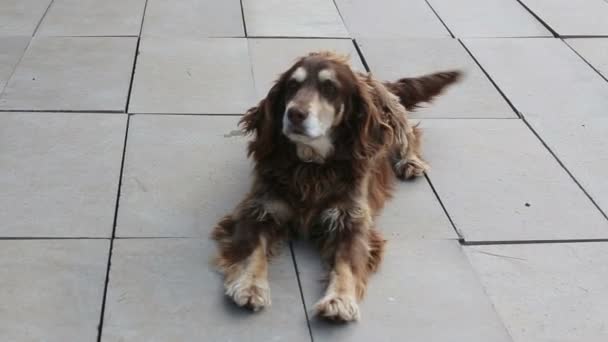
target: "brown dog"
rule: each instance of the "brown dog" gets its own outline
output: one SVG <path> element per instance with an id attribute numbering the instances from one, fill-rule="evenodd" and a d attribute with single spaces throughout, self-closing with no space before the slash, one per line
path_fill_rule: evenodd
<path id="1" fill-rule="evenodd" d="M 268 280 L 268 260 L 278 243 L 294 231 L 313 240 L 319 247 L 323 257 L 332 268 L 326 294 L 314 307 L 318 315 L 335 320 L 350 321 L 359 319 L 358 301 L 364 296 L 369 275 L 377 269 L 382 258 L 385 241 L 373 221 L 391 194 L 396 177 L 404 179 L 422 175 L 428 167 L 420 155 L 420 130 L 407 121 L 407 111 L 439 94 L 447 86 L 461 78 L 458 71 L 443 72 L 416 78 L 405 78 L 393 83 L 382 83 L 367 75 L 353 72 L 345 57 L 324 52 L 311 54 L 300 59 L 277 80 L 265 99 L 246 113 L 240 122 L 246 132 L 254 134 L 247 151 L 255 162 L 254 181 L 250 191 L 232 213 L 224 218 L 215 228 L 212 234 L 219 247 L 216 263 L 225 276 L 225 292 L 239 305 L 258 310 L 271 304 Z"/>

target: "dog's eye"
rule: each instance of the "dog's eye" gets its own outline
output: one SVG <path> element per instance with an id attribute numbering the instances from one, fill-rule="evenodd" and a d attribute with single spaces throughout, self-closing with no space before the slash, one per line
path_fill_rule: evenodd
<path id="1" fill-rule="evenodd" d="M 287 90 L 290 92 L 292 92 L 298 89 L 299 85 L 299 83 L 297 81 L 293 80 L 289 80 L 287 84 Z"/>
<path id="2" fill-rule="evenodd" d="M 330 81 L 327 81 L 323 83 L 321 89 L 324 95 L 328 97 L 332 97 L 336 94 L 337 90 L 336 86 Z"/>

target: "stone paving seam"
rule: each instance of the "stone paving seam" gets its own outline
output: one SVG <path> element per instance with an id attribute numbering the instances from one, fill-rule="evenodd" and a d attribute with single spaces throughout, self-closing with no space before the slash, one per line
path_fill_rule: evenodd
<path id="1" fill-rule="evenodd" d="M 356 40 L 353 37 L 352 42 L 359 56 L 359 58 L 360 60 L 367 72 L 370 72 L 370 68 L 363 54 L 361 49 Z"/>
<path id="2" fill-rule="evenodd" d="M 33 34 L 32 32 L 32 37 L 36 35 L 46 15 L 54 2 L 54 0 L 51 0 L 49 4 L 38 22 L 35 28 Z"/>
<path id="3" fill-rule="evenodd" d="M 543 20 L 540 17 L 540 16 L 535 13 L 521 0 L 515 0 L 527 11 L 539 22 L 552 34 L 554 38 L 560 37 L 560 35 L 549 25 Z"/>
<path id="4" fill-rule="evenodd" d="M 462 244 L 465 240 L 463 234 L 460 232 L 452 218 L 447 208 L 444 204 L 440 196 L 432 182 L 428 174 L 425 171 L 424 176 L 432 191 L 434 195 L 438 201 L 442 209 L 444 214 L 447 218 L 452 228 L 456 233 L 458 237 L 458 241 Z"/>
<path id="5" fill-rule="evenodd" d="M 457 38 L 455 36 L 448 26 L 444 21 L 439 15 L 433 7 L 428 0 L 424 0 L 428 6 L 432 11 L 434 14 L 442 24 L 450 35 L 452 39 L 453 38 Z"/>
<path id="6" fill-rule="evenodd" d="M 126 151 L 129 128 L 130 117 L 128 114 L 125 131 L 125 136 L 123 142 L 123 147 L 121 163 L 119 175 L 117 195 L 116 196 L 115 210 L 114 214 L 112 232 L 110 242 L 107 265 L 105 281 L 102 302 L 101 311 L 98 328 L 97 342 L 100 342 L 102 337 L 106 302 L 111 267 L 113 247 L 114 243 L 116 230 L 121 191 L 123 174 L 125 162 Z"/>
<path id="7" fill-rule="evenodd" d="M 597 203 L 593 197 L 589 193 L 581 184 L 559 158 L 556 153 L 555 154 L 547 144 L 526 119 L 525 116 L 522 116 L 522 120 L 531 132 L 532 132 L 545 148 L 574 182 L 590 201 L 606 220 L 608 220 L 608 216 Z"/>
<path id="8" fill-rule="evenodd" d="M 244 7 L 243 6 L 243 0 L 240 0 L 241 18 L 242 19 L 243 31 L 244 37 L 246 38 L 248 37 L 247 28 L 245 17 Z"/>
<path id="9" fill-rule="evenodd" d="M 293 265 L 295 272 L 299 290 L 300 292 L 300 296 L 303 308 L 307 323 L 308 331 L 310 336 L 311 342 L 314 342 L 314 339 L 308 310 L 305 299 L 299 271 L 297 261 L 294 250 L 292 241 L 288 242 L 289 251 L 291 255 Z"/>
<path id="10" fill-rule="evenodd" d="M 606 77 L 594 66 L 582 55 L 568 43 L 568 40 L 561 38 L 562 42 L 569 48 L 582 60 L 593 70 L 603 79 L 607 82 L 608 82 L 608 78 Z"/>
<path id="11" fill-rule="evenodd" d="M 557 244 L 580 243 L 587 243 L 608 242 L 608 239 L 601 238 L 603 239 L 565 239 L 543 240 L 519 240 L 487 241 L 468 241 L 462 240 L 460 244 L 463 246 L 480 246 L 503 245 L 509 245 L 542 244 Z"/>
<path id="12" fill-rule="evenodd" d="M 127 120 L 124 139 L 118 187 L 115 210 L 114 215 L 112 232 L 111 236 L 106 273 L 100 318 L 98 328 L 97 342 L 101 342 L 103 330 L 106 302 L 109 283 L 114 241 L 116 236 L 116 230 L 122 183 L 123 174 L 126 156 L 126 151 L 130 119 L 131 115 L 128 112 L 136 66 L 139 53 L 139 48 L 148 0 L 146 0 L 144 5 L 135 52 L 133 60 L 133 64 L 131 72 L 131 76 L 125 107 L 125 112 L 127 116 Z"/>
<path id="13" fill-rule="evenodd" d="M 334 5 L 342 23 L 348 33 L 350 37 L 354 39 L 354 37 L 351 33 L 347 24 L 342 14 L 338 5 L 335 0 L 331 0 Z M 312 337 L 312 332 L 311 334 L 311 339 Z"/>
<path id="14" fill-rule="evenodd" d="M 478 67 L 484 74 L 498 92 L 517 116 L 517 118 L 522 118 L 521 114 L 506 95 L 499 87 L 489 74 L 483 67 L 468 48 L 460 38 L 456 39 L 464 49 L 475 63 Z"/>
<path id="15" fill-rule="evenodd" d="M 5 85 L 0 88 L 0 96 L 3 94 L 4 90 L 8 84 L 8 83 L 14 75 L 25 54 L 29 48 L 31 44 L 32 39 L 30 38 L 26 46 L 21 55 L 17 61 L 14 65 L 13 69 L 6 79 Z M 0 112 L 2 111 L 1 109 Z"/>

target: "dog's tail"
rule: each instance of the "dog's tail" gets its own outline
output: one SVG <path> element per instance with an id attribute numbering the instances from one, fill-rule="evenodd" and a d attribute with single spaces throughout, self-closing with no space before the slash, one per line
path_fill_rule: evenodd
<path id="1" fill-rule="evenodd" d="M 393 93 L 399 97 L 400 101 L 405 108 L 409 110 L 415 109 L 423 102 L 431 102 L 434 97 L 438 95 L 449 85 L 457 82 L 461 79 L 463 75 L 461 71 L 454 70 L 452 71 L 447 71 L 430 74 L 414 78 L 404 78 L 400 79 L 395 82 L 385 82 L 384 85 Z"/>

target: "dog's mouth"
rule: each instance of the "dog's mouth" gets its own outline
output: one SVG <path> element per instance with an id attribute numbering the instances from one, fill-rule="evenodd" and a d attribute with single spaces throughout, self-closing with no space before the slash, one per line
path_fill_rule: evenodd
<path id="1" fill-rule="evenodd" d="M 291 125 L 287 125 L 283 130 L 283 134 L 291 140 L 295 142 L 305 143 L 309 143 L 314 141 L 322 137 L 322 134 L 318 135 L 313 135 L 305 128 L 301 126 Z"/>

